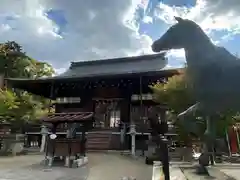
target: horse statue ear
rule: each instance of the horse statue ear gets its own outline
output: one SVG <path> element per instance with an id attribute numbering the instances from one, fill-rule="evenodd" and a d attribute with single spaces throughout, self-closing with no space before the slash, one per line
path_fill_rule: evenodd
<path id="1" fill-rule="evenodd" d="M 178 24 L 179 23 L 183 21 L 185 21 L 180 17 L 178 17 L 174 16 L 175 20 L 177 20 Z"/>

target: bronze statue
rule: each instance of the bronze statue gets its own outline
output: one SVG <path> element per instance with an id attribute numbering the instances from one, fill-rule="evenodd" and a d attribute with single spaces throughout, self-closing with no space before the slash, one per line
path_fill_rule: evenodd
<path id="1" fill-rule="evenodd" d="M 152 46 L 152 51 L 157 52 L 175 49 L 179 49 L 184 48 L 187 64 L 187 71 L 190 78 L 191 87 L 197 101 L 197 103 L 192 106 L 187 110 L 180 114 L 180 116 L 194 111 L 195 110 L 200 109 L 207 114 L 214 114 L 217 112 L 239 110 L 240 100 L 240 81 L 236 80 L 240 75 L 240 63 L 239 59 L 228 52 L 225 48 L 221 47 L 215 46 L 210 39 L 199 26 L 195 22 L 177 17 L 175 17 L 177 23 L 168 29 L 166 33 L 159 39 L 154 42 Z"/>
<path id="2" fill-rule="evenodd" d="M 155 52 L 159 52 L 174 49 L 179 49 L 183 48 L 185 51 L 185 55 L 187 63 L 187 70 L 190 86 L 197 102 L 183 112 L 179 114 L 179 118 L 184 121 L 188 115 L 192 115 L 196 112 L 200 112 L 206 117 L 207 127 L 205 133 L 206 141 L 211 145 L 215 137 L 215 121 L 218 115 L 231 111 L 238 111 L 240 107 L 240 82 L 237 77 L 240 77 L 240 63 L 239 59 L 227 51 L 225 48 L 214 45 L 210 39 L 200 27 L 194 21 L 183 19 L 179 17 L 175 17 L 177 23 L 170 27 L 163 36 L 152 44 L 152 50 Z"/>

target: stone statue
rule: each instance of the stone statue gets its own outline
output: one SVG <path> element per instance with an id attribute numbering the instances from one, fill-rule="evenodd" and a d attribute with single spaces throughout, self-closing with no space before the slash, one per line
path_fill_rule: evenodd
<path id="1" fill-rule="evenodd" d="M 205 136 L 208 142 L 210 139 L 214 139 L 214 131 L 215 123 L 214 119 L 220 114 L 230 111 L 238 111 L 240 106 L 240 81 L 237 80 L 240 75 L 240 63 L 239 59 L 228 52 L 225 48 L 214 45 L 210 39 L 196 23 L 190 20 L 183 19 L 179 17 L 175 17 L 177 23 L 170 27 L 165 34 L 163 34 L 161 38 L 155 41 L 152 45 L 152 50 L 155 52 L 159 52 L 174 49 L 179 49 L 183 48 L 185 51 L 185 55 L 187 63 L 187 71 L 192 92 L 196 98 L 196 103 L 183 112 L 178 115 L 179 119 L 183 119 L 188 116 L 198 111 L 202 113 L 202 116 L 206 116 L 207 126 Z"/>

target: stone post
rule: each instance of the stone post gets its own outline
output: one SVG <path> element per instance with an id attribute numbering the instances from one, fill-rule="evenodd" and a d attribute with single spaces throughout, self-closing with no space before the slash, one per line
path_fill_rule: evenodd
<path id="1" fill-rule="evenodd" d="M 40 152 L 44 152 L 46 144 L 46 139 L 48 134 L 48 130 L 46 126 L 44 125 L 42 125 L 41 128 L 41 132 L 42 136 L 41 143 Z"/>
<path id="2" fill-rule="evenodd" d="M 136 126 L 137 125 L 133 124 L 131 125 L 130 126 L 131 143 L 131 152 L 132 156 L 135 156 L 136 148 L 136 140 L 135 142 L 136 138 Z"/>

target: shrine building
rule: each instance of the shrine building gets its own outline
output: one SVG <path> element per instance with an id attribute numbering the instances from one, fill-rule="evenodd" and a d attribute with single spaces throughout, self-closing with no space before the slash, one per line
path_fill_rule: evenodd
<path id="1" fill-rule="evenodd" d="M 7 78 L 8 85 L 14 88 L 23 90 L 33 94 L 45 97 L 51 99 L 56 113 L 51 113 L 46 117 L 41 118 L 43 122 L 57 123 L 62 122 L 60 126 L 56 127 L 55 132 L 60 138 L 66 135 L 66 123 L 73 121 L 83 123 L 88 122 L 85 130 L 87 139 L 86 148 L 90 150 L 99 149 L 111 150 L 126 149 L 131 149 L 131 139 L 129 133 L 129 126 L 132 124 L 136 125 L 136 149 L 141 149 L 146 146 L 145 141 L 148 137 L 150 129 L 148 123 L 148 108 L 155 106 L 161 107 L 162 111 L 160 114 L 166 111 L 166 105 L 154 103 L 151 89 L 149 86 L 157 82 L 164 83 L 170 77 L 179 73 L 178 69 L 166 69 L 167 61 L 163 54 L 148 55 L 110 59 L 76 62 L 72 62 L 68 70 L 62 74 L 52 77 L 33 79 L 15 79 Z M 82 133 L 81 128 L 76 131 L 78 135 Z M 121 135 L 123 128 L 125 133 L 123 137 Z M 159 115 L 162 119 L 164 116 Z"/>

